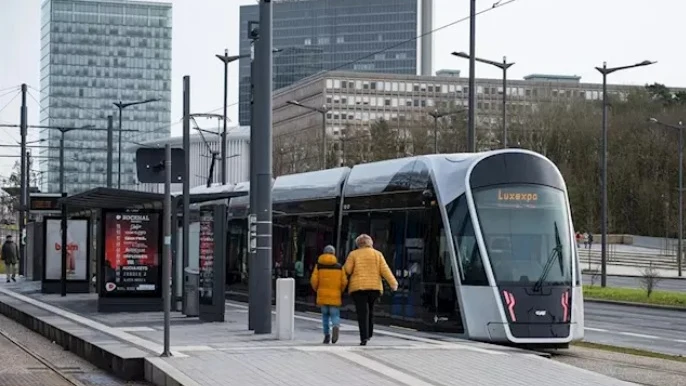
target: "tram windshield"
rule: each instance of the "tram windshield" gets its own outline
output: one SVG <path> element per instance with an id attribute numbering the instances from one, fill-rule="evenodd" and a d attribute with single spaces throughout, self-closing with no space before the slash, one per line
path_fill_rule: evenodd
<path id="1" fill-rule="evenodd" d="M 538 185 L 505 185 L 475 190 L 473 194 L 479 222 L 497 284 L 548 286 L 553 285 L 571 285 L 572 277 L 572 253 L 567 206 L 563 191 L 551 187 Z"/>

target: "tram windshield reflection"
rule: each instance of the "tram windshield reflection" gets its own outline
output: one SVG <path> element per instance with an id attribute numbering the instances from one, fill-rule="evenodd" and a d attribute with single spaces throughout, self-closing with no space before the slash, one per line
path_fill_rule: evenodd
<path id="1" fill-rule="evenodd" d="M 479 222 L 494 275 L 498 284 L 533 285 L 541 277 L 550 253 L 556 246 L 556 223 L 560 236 L 561 256 L 546 275 L 542 286 L 561 285 L 571 285 L 572 253 L 566 200 L 563 191 L 551 187 L 539 185 L 504 185 L 475 190 L 473 194 Z"/>

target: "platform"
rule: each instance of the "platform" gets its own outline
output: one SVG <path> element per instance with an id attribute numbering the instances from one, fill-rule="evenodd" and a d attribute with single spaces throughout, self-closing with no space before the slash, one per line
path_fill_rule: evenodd
<path id="1" fill-rule="evenodd" d="M 202 323 L 195 319 L 172 313 L 171 346 L 173 357 L 161 358 L 163 331 L 163 313 L 143 313 L 99 314 L 96 310 L 96 294 L 75 294 L 64 297 L 41 294 L 34 282 L 0 285 L 0 310 L 42 334 L 85 357 L 95 352 L 91 360 L 100 358 L 100 366 L 124 361 L 129 364 L 129 376 L 141 377 L 158 386 L 182 385 L 189 386 L 229 385 L 377 385 L 529 385 L 535 383 L 574 385 L 626 385 L 630 384 L 605 376 L 559 363 L 527 351 L 456 339 L 446 335 L 421 333 L 389 327 L 378 327 L 368 346 L 360 347 L 356 325 L 344 320 L 340 340 L 337 345 L 323 345 L 318 315 L 298 313 L 296 317 L 296 338 L 292 341 L 277 341 L 273 335 L 256 335 L 247 330 L 247 308 L 245 304 L 228 302 L 225 323 Z"/>

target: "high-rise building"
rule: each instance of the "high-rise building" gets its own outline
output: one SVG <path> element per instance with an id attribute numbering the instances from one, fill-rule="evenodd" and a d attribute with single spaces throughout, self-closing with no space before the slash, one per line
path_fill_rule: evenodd
<path id="1" fill-rule="evenodd" d="M 171 3 L 124 0 L 44 0 L 42 7 L 41 48 L 41 125 L 50 126 L 75 127 L 94 126 L 93 130 L 74 130 L 65 133 L 65 188 L 70 194 L 106 184 L 107 150 L 107 116 L 112 114 L 114 121 L 113 186 L 117 186 L 120 172 L 118 168 L 118 135 L 122 134 L 121 165 L 121 188 L 134 186 L 135 172 L 133 142 L 141 142 L 170 136 L 171 97 Z M 45 129 L 40 132 L 42 162 L 39 167 L 43 173 L 43 191 L 59 192 L 59 146 L 61 133 L 57 130 Z M 123 108 L 122 129 L 136 132 L 118 132 L 119 114 L 114 102 L 132 103 L 152 99 L 157 101 Z"/>
<path id="2" fill-rule="evenodd" d="M 415 75 L 417 71 L 418 33 L 419 17 L 418 0 L 280 0 L 273 4 L 273 46 L 282 51 L 274 54 L 274 89 L 285 87 L 299 80 L 323 70 L 339 69 L 344 70 Z M 241 125 L 250 125 L 250 60 L 241 60 L 239 66 L 240 89 L 239 94 L 239 120 Z M 249 54 L 251 49 L 247 31 L 249 21 L 259 21 L 258 4 L 240 7 L 240 23 L 238 30 L 240 37 L 240 54 Z M 431 18 L 427 17 L 425 21 L 430 24 Z"/>

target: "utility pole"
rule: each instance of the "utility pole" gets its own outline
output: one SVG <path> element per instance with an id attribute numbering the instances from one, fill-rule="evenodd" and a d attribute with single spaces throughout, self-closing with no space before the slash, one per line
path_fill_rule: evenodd
<path id="1" fill-rule="evenodd" d="M 190 169 L 189 165 L 190 161 L 190 121 L 191 117 L 190 96 L 190 76 L 187 75 L 183 77 L 183 137 L 182 141 L 183 145 L 185 169 L 183 178 L 182 193 L 183 216 L 182 221 L 182 265 L 183 269 L 189 266 L 189 257 L 190 251 L 189 238 L 190 214 Z M 169 283 L 164 283 L 165 288 L 169 286 Z M 178 227 L 178 225 L 173 226 Z"/>
<path id="2" fill-rule="evenodd" d="M 108 118 L 107 135 L 107 175 L 106 180 L 108 188 L 112 188 L 113 158 L 113 119 L 112 115 L 108 115 L 107 120 Z"/>
<path id="3" fill-rule="evenodd" d="M 259 9 L 260 15 L 260 41 L 257 56 L 260 62 L 260 85 L 257 89 L 255 107 L 259 109 L 255 114 L 261 117 L 256 132 L 259 141 L 251 141 L 255 150 L 257 182 L 256 186 L 257 202 L 256 210 L 257 230 L 257 249 L 255 265 L 255 270 L 250 273 L 257 276 L 260 283 L 256 301 L 256 308 L 257 314 L 254 320 L 255 334 L 270 334 L 272 330 L 271 305 L 272 283 L 271 277 L 272 269 L 272 142 L 272 67 L 273 63 L 272 50 L 272 0 L 261 0 Z"/>
<path id="4" fill-rule="evenodd" d="M 164 318 L 164 334 L 163 338 L 164 342 L 162 357 L 167 357 L 171 356 L 170 349 L 170 326 L 171 296 L 169 282 L 170 284 L 171 252 L 171 177 L 172 172 L 171 151 L 171 146 L 168 142 L 165 146 L 165 156 L 164 165 L 165 177 L 163 219 L 163 230 L 164 234 L 163 253 L 163 261 L 162 266 L 163 272 L 162 287 Z"/>
<path id="5" fill-rule="evenodd" d="M 20 200 L 19 223 L 19 255 L 20 265 L 25 261 L 26 257 L 25 232 L 26 234 L 26 211 L 28 207 L 27 199 L 29 186 L 28 185 L 27 160 L 25 156 L 27 149 L 26 147 L 28 122 L 26 98 L 27 94 L 27 85 L 22 83 L 21 87 L 22 101 L 20 113 L 21 156 L 20 169 Z"/>
<path id="6" fill-rule="evenodd" d="M 470 0 L 470 50 L 469 57 L 468 106 L 467 152 L 476 152 L 475 110 L 476 106 L 475 66 L 475 61 L 476 55 L 475 50 L 476 40 L 475 42 L 476 22 L 476 0 Z"/>
<path id="7" fill-rule="evenodd" d="M 679 161 L 678 176 L 678 229 L 677 252 L 676 256 L 677 262 L 678 276 L 681 277 L 682 273 L 683 247 L 682 245 L 683 241 L 683 164 L 684 138 L 683 131 L 684 129 L 683 122 L 680 121 L 678 125 L 673 125 L 662 122 L 654 118 L 649 118 L 649 121 L 670 129 L 674 129 L 678 131 L 678 157 Z"/>
<path id="8" fill-rule="evenodd" d="M 606 287 L 607 273 L 607 257 L 608 207 L 607 177 L 608 159 L 608 123 L 607 110 L 608 106 L 607 87 L 607 75 L 617 71 L 638 67 L 651 65 L 657 62 L 645 61 L 631 65 L 612 68 L 608 68 L 605 61 L 602 67 L 596 67 L 596 70 L 601 73 L 603 78 L 602 89 L 603 94 L 602 99 L 602 146 L 600 163 L 601 171 L 601 287 Z"/>
<path id="9" fill-rule="evenodd" d="M 248 22 L 248 36 L 251 41 L 251 50 L 250 77 L 251 81 L 250 108 L 251 119 L 250 124 L 249 169 L 249 225 L 248 259 L 249 283 L 249 304 L 248 329 L 254 332 L 255 326 L 255 321 L 258 311 L 256 310 L 257 304 L 258 279 L 255 273 L 256 247 L 256 240 L 253 240 L 252 228 L 255 220 L 256 196 L 256 155 L 256 133 L 259 119 L 255 111 L 255 100 L 256 88 L 260 81 L 255 75 L 260 72 L 258 59 L 256 53 L 259 43 L 259 30 L 257 22 Z"/>

